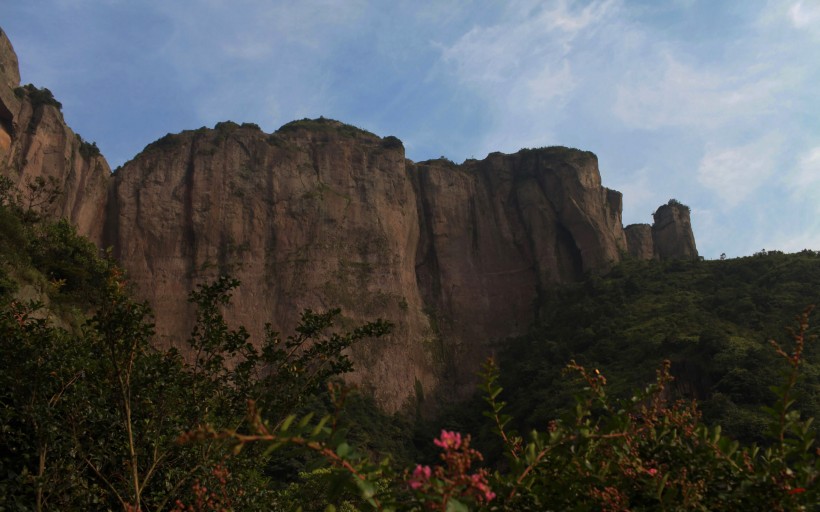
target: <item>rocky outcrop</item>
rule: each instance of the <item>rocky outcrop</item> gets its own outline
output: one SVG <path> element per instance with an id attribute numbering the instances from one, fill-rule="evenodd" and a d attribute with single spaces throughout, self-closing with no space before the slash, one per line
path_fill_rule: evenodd
<path id="1" fill-rule="evenodd" d="M 15 96 L 14 91 L 20 84 L 19 67 L 17 57 L 9 40 L 4 32 L 0 28 L 0 162 L 4 161 L 10 150 L 12 138 L 14 133 L 14 115 L 19 109 L 19 99 Z"/>
<path id="2" fill-rule="evenodd" d="M 602 186 L 595 154 L 561 147 L 523 150 L 511 155 L 496 153 L 458 165 L 444 159 L 415 163 L 406 159 L 402 142 L 326 119 L 296 121 L 269 135 L 256 126 L 222 122 L 214 128 L 183 132 L 158 139 L 111 176 L 107 164 L 93 144 L 86 143 L 66 126 L 58 103 L 47 89 L 20 86 L 16 57 L 5 35 L 0 32 L 0 168 L 24 193 L 33 179 L 53 180 L 63 193 L 48 213 L 68 218 L 97 243 L 112 247 L 138 291 L 154 307 L 159 345 L 183 348 L 194 320 L 194 311 L 185 298 L 196 285 L 228 272 L 243 281 L 225 315 L 232 325 L 244 325 L 260 340 L 265 321 L 286 334 L 295 326 L 303 309 L 342 308 L 341 328 L 382 317 L 396 324 L 389 339 L 368 341 L 353 347 L 351 355 L 359 369 L 349 380 L 369 389 L 385 410 L 396 411 L 408 406 L 430 407 L 441 400 L 457 399 L 473 392 L 476 372 L 500 339 L 525 332 L 537 316 L 539 298 L 552 287 L 609 269 L 628 252 L 638 258 L 697 257 L 686 208 L 673 203 L 658 209 L 654 226 L 621 227 L 622 194 Z"/>
<path id="3" fill-rule="evenodd" d="M 602 187 L 594 154 L 565 148 L 528 149 L 513 155 L 493 154 L 486 159 L 457 165 L 442 159 L 415 164 L 405 159 L 401 142 L 391 136 L 384 139 L 333 120 L 291 122 L 271 136 L 250 125 L 220 124 L 213 130 L 199 130 L 168 136 L 152 144 L 115 174 L 105 236 L 143 295 L 155 306 L 158 332 L 166 344 L 186 338 L 192 316 L 191 306 L 180 299 L 197 283 L 228 271 L 244 282 L 230 313 L 231 320 L 259 331 L 266 320 L 285 332 L 293 326 L 302 308 L 342 307 L 346 323 L 385 317 L 397 325 L 391 339 L 360 346 L 352 353 L 362 371 L 352 379 L 372 387 L 378 401 L 393 411 L 422 395 L 430 397 L 445 386 L 452 397 L 472 390 L 475 371 L 499 338 L 523 332 L 534 319 L 538 294 L 557 283 L 575 281 L 588 271 L 603 271 L 618 261 L 627 244 L 620 220 L 620 194 Z"/>
<path id="4" fill-rule="evenodd" d="M 0 27 L 0 85 L 4 89 L 12 89 L 20 85 L 20 79 L 18 59 L 11 43 L 4 31 Z"/>
<path id="5" fill-rule="evenodd" d="M 650 260 L 655 258 L 655 250 L 652 235 L 652 226 L 648 224 L 633 224 L 624 227 L 627 241 L 628 254 L 633 258 L 641 260 Z"/>
<path id="6" fill-rule="evenodd" d="M 78 227 L 80 232 L 95 241 L 100 241 L 103 223 L 110 168 L 95 146 L 84 141 L 67 126 L 60 110 L 60 105 L 47 89 L 38 89 L 33 86 L 20 87 L 20 79 L 16 56 L 6 35 L 0 30 L 0 172 L 14 181 L 22 196 L 23 205 L 44 209 L 49 214 L 67 218 Z M 37 205 L 39 199 L 29 197 L 29 185 L 39 178 L 49 186 L 54 186 L 62 192 L 54 203 Z"/>
<path id="7" fill-rule="evenodd" d="M 678 259 L 698 259 L 698 254 L 690 220 L 690 210 L 688 206 L 684 205 L 673 199 L 666 204 L 659 207 L 653 215 L 654 224 L 634 224 L 625 227 L 628 253 L 631 257 L 642 260 L 657 259 L 661 260 Z"/>
<path id="8" fill-rule="evenodd" d="M 564 148 L 546 148 L 538 150 L 524 150 L 512 155 L 494 153 L 481 161 L 471 161 L 459 166 L 441 160 L 421 163 L 415 166 L 412 178 L 417 181 L 421 238 L 417 255 L 417 273 L 422 295 L 439 331 L 435 334 L 445 341 L 444 355 L 448 376 L 455 381 L 450 387 L 461 392 L 471 392 L 474 373 L 498 339 L 524 332 L 534 319 L 537 299 L 543 291 L 560 283 L 578 280 L 586 272 L 603 271 L 619 260 L 626 244 L 620 219 L 621 194 L 602 187 L 596 157 L 591 153 Z"/>
<path id="9" fill-rule="evenodd" d="M 657 258 L 662 260 L 671 259 L 698 259 L 698 253 L 691 225 L 689 207 L 671 199 L 667 204 L 660 206 L 653 215 L 652 237 Z"/>
<path id="10" fill-rule="evenodd" d="M 111 207 L 106 229 L 106 243 L 112 245 L 134 283 L 154 307 L 161 343 L 170 344 L 187 338 L 193 311 L 183 298 L 196 284 L 228 271 L 243 282 L 228 314 L 232 323 L 245 325 L 257 336 L 267 321 L 284 333 L 293 329 L 303 308 L 324 309 L 341 306 L 345 325 L 383 317 L 397 324 L 391 338 L 355 346 L 353 356 L 359 368 L 367 369 L 351 378 L 372 390 L 379 401 L 392 411 L 401 407 L 415 388 L 432 389 L 438 379 L 430 323 L 416 283 L 415 257 L 419 234 L 416 198 L 401 145 L 391 147 L 376 136 L 332 122 L 307 124 L 294 123 L 272 136 L 251 125 L 219 124 L 215 130 L 199 130 L 166 137 L 151 145 L 116 173 L 111 193 Z"/>

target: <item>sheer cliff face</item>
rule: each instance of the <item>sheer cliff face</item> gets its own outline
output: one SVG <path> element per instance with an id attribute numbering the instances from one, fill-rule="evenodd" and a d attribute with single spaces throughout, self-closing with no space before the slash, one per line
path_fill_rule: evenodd
<path id="1" fill-rule="evenodd" d="M 654 224 L 636 224 L 627 226 L 625 230 L 627 241 L 628 252 L 632 257 L 645 260 L 654 259 L 664 260 L 673 259 L 697 259 L 699 255 L 696 246 L 690 220 L 690 212 L 688 207 L 675 201 L 671 201 L 667 204 L 660 206 L 653 215 Z"/>
<path id="2" fill-rule="evenodd" d="M 106 161 L 66 126 L 56 101 L 43 91 L 21 88 L 16 55 L 0 30 L 0 174 L 12 178 L 22 192 L 37 177 L 53 178 L 64 193 L 49 213 L 69 218 L 82 232 L 104 247 L 111 246 L 139 292 L 154 307 L 159 345 L 184 347 L 195 317 L 186 295 L 199 284 L 228 272 L 243 281 L 226 315 L 231 325 L 245 325 L 259 341 L 265 321 L 281 332 L 291 332 L 303 309 L 342 308 L 341 329 L 382 317 L 396 326 L 389 339 L 366 341 L 351 350 L 358 371 L 348 379 L 371 391 L 388 412 L 416 405 L 426 410 L 443 400 L 456 400 L 473 392 L 478 367 L 502 338 L 525 332 L 536 316 L 539 294 L 558 284 L 575 281 L 587 273 L 604 271 L 641 244 L 640 258 L 697 256 L 687 210 L 659 208 L 652 228 L 630 231 L 629 241 L 621 223 L 621 193 L 602 187 L 596 158 L 592 153 L 564 148 L 524 150 L 510 156 L 498 153 L 457 165 L 444 159 L 417 163 L 406 160 L 400 140 L 380 137 L 329 119 L 289 123 L 273 135 L 264 133 L 255 126 L 230 123 L 165 137 L 153 143 L 111 177 Z"/>
<path id="3" fill-rule="evenodd" d="M 267 135 L 255 128 L 224 124 L 217 128 L 169 136 L 150 146 L 115 175 L 106 238 L 140 290 L 155 308 L 158 332 L 164 343 L 187 338 L 193 314 L 184 298 L 194 285 L 228 271 L 243 282 L 227 315 L 233 323 L 246 325 L 257 336 L 266 321 L 287 334 L 294 326 L 303 308 L 324 309 L 341 306 L 346 324 L 384 317 L 397 323 L 390 339 L 364 343 L 353 350 L 360 372 L 351 378 L 374 391 L 378 400 L 392 410 L 400 407 L 417 380 L 423 388 L 431 389 L 437 381 L 430 323 L 425 313 L 415 276 L 415 257 L 419 234 L 415 195 L 401 147 L 386 148 L 378 137 L 357 131 L 341 136 L 334 125 L 316 126 L 314 130 L 295 128 L 279 135 Z"/>
<path id="4" fill-rule="evenodd" d="M 95 148 L 83 142 L 66 124 L 56 102 L 43 101 L 43 97 L 32 97 L 31 92 L 21 87 L 17 58 L 6 35 L 0 29 L 0 172 L 14 181 L 25 198 L 29 183 L 38 178 L 53 179 L 58 188 L 63 192 L 47 212 L 56 216 L 69 218 L 81 232 L 95 241 L 100 240 L 110 170 L 108 164 Z"/>
<path id="5" fill-rule="evenodd" d="M 381 138 L 331 120 L 292 123 L 271 136 L 254 127 L 223 123 L 214 130 L 201 130 L 169 136 L 149 146 L 114 176 L 104 243 L 112 246 L 141 292 L 155 307 L 158 331 L 165 343 L 186 339 L 193 313 L 182 297 L 197 283 L 228 271 L 243 281 L 229 316 L 257 332 L 266 320 L 286 332 L 295 324 L 302 309 L 340 306 L 349 324 L 384 317 L 397 324 L 391 339 L 371 342 L 353 349 L 359 372 L 351 379 L 373 389 L 377 399 L 390 410 L 400 409 L 419 389 L 430 398 L 444 387 L 451 398 L 471 391 L 476 370 L 497 339 L 524 331 L 533 319 L 538 292 L 557 283 L 577 280 L 584 272 L 605 269 L 617 261 L 626 244 L 620 221 L 620 194 L 601 187 L 596 158 L 590 153 L 562 148 L 523 151 L 514 155 L 493 154 L 485 160 L 459 166 L 443 160 L 415 164 L 406 160 L 399 140 Z"/>
<path id="6" fill-rule="evenodd" d="M 470 161 L 459 167 L 439 160 L 415 165 L 421 237 L 417 253 L 417 275 L 421 294 L 446 346 L 447 375 L 466 385 L 455 385 L 456 391 L 468 393 L 476 370 L 498 339 L 525 332 L 534 318 L 538 293 L 558 283 L 576 281 L 586 271 L 604 270 L 619 260 L 626 243 L 620 221 L 620 194 L 601 187 L 596 157 L 591 153 L 563 148 L 549 148 L 538 150 L 525 150 L 513 155 L 493 154 L 483 161 Z"/>
<path id="7" fill-rule="evenodd" d="M 677 258 L 692 259 L 698 259 L 698 253 L 691 225 L 689 207 L 670 200 L 670 203 L 659 207 L 653 215 L 652 236 L 656 254 L 659 259 L 673 259 Z"/>
<path id="8" fill-rule="evenodd" d="M 627 240 L 628 253 L 632 257 L 641 260 L 648 260 L 655 259 L 655 249 L 652 234 L 652 226 L 649 224 L 633 224 L 625 227 L 625 232 Z"/>

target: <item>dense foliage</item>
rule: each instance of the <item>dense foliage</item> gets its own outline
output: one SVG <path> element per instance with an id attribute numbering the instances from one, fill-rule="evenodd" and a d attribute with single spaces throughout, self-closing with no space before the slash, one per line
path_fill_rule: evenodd
<path id="1" fill-rule="evenodd" d="M 669 387 L 674 397 L 697 399 L 708 424 L 722 425 L 725 433 L 748 442 L 761 442 L 765 436 L 767 418 L 760 408 L 777 398 L 770 388 L 780 382 L 780 365 L 767 340 L 782 337 L 784 322 L 809 304 L 820 303 L 820 254 L 810 251 L 790 255 L 762 251 L 754 256 L 732 260 L 708 261 L 623 262 L 605 277 L 593 276 L 582 283 L 564 287 L 543 298 L 541 322 L 529 335 L 510 341 L 500 357 L 503 387 L 516 390 L 508 405 L 520 428 L 543 424 L 554 418 L 555 411 L 572 405 L 573 390 L 561 373 L 570 358 L 588 367 L 606 369 L 614 396 L 626 397 L 636 385 L 650 381 L 663 360 L 669 360 L 675 381 Z M 812 343 L 806 347 L 806 360 L 797 389 L 803 411 L 812 416 L 820 416 L 820 346 Z"/>
<path id="2" fill-rule="evenodd" d="M 385 335 L 391 326 L 380 320 L 343 333 L 332 329 L 339 311 L 305 312 L 293 335 L 282 337 L 268 327 L 264 339 L 253 344 L 244 328 L 229 326 L 221 314 L 238 282 L 226 276 L 198 287 L 189 297 L 198 312 L 189 339 L 181 341 L 192 357 L 154 347 L 150 308 L 130 295 L 127 277 L 65 221 L 51 221 L 42 216 L 57 193 L 48 181 L 34 182 L 20 195 L 7 179 L 0 182 L 0 510 L 170 510 L 191 512 L 241 510 L 809 510 L 818 500 L 820 464 L 812 423 L 797 411 L 817 415 L 820 354 L 810 326 L 810 309 L 801 314 L 787 337 L 782 337 L 782 322 L 816 299 L 820 283 L 820 255 L 807 251 L 793 256 L 763 251 L 747 259 L 707 262 L 626 262 L 609 273 L 543 296 L 539 325 L 527 336 L 509 341 L 496 362 L 487 361 L 478 399 L 437 419 L 434 435 L 425 423 L 381 414 L 369 398 L 358 395 L 335 378 L 353 368 L 346 350 L 360 339 Z M 636 394 L 636 384 L 655 382 Z"/>
<path id="3" fill-rule="evenodd" d="M 127 279 L 113 263 L 99 257 L 96 248 L 64 221 L 51 222 L 21 202 L 5 179 L 0 209 L 0 387 L 0 510 L 167 510 L 195 497 L 207 485 L 224 483 L 234 505 L 240 510 L 268 510 L 277 490 L 295 478 L 290 471 L 304 467 L 308 460 L 300 453 L 266 455 L 253 448 L 241 456 L 231 456 L 230 447 L 221 442 L 179 443 L 180 435 L 203 424 L 222 429 L 243 425 L 249 399 L 264 409 L 265 418 L 281 422 L 288 414 L 313 408 L 324 412 L 324 385 L 332 378 L 353 368 L 345 351 L 362 338 L 384 336 L 391 326 L 380 320 L 343 333 L 331 330 L 339 310 L 320 313 L 305 311 L 295 333 L 285 338 L 267 328 L 265 340 L 254 346 L 243 328 L 231 329 L 220 315 L 238 281 L 225 277 L 200 287 L 189 297 L 197 309 L 197 321 L 187 342 L 195 357 L 187 361 L 175 350 L 159 350 L 152 345 L 153 328 L 149 306 L 130 297 Z"/>
<path id="4" fill-rule="evenodd" d="M 361 509 L 462 511 L 471 509 L 508 511 L 585 510 L 623 511 L 628 510 L 751 510 L 758 511 L 813 510 L 820 497 L 817 482 L 820 471 L 820 451 L 816 448 L 812 420 L 801 419 L 793 397 L 808 341 L 810 308 L 798 317 L 788 345 L 772 341 L 772 348 L 782 362 L 784 382 L 774 390 L 779 398 L 767 410 L 769 447 L 742 445 L 723 435 L 720 428 L 703 425 L 694 401 L 672 401 L 667 392 L 672 379 L 667 361 L 659 368 L 654 384 L 624 400 L 614 399 L 607 393 L 607 380 L 599 370 L 589 370 L 573 361 L 566 368 L 580 377 L 584 386 L 575 398 L 575 406 L 540 428 L 532 429 L 526 437 L 509 428 L 512 418 L 506 414 L 496 365 L 490 360 L 485 367 L 483 392 L 488 408 L 486 413 L 505 458 L 494 469 L 480 466 L 485 457 L 471 445 L 471 437 L 443 429 L 433 443 L 441 450 L 439 462 L 400 472 L 386 459 L 378 463 L 351 448 L 327 416 L 316 422 L 311 414 L 303 417 L 292 415 L 276 426 L 254 414 L 251 434 L 234 430 L 201 429 L 190 434 L 190 440 L 227 440 L 235 443 L 238 450 L 261 443 L 273 449 L 292 445 L 320 455 L 341 477 L 348 477 L 359 491 Z M 335 510 L 314 494 L 303 494 L 298 506 L 311 503 L 311 510 Z M 326 488 L 319 491 L 326 501 L 335 496 Z M 345 501 L 346 510 L 355 510 L 350 501 Z"/>

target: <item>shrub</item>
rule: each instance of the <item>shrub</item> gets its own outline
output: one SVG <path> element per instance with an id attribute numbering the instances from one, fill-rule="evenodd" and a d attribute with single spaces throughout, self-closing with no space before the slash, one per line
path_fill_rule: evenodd
<path id="1" fill-rule="evenodd" d="M 101 152 L 95 142 L 88 142 L 83 139 L 79 134 L 75 134 L 76 137 L 79 143 L 79 152 L 84 158 L 89 159 L 95 157 L 100 156 Z"/>
<path id="2" fill-rule="evenodd" d="M 53 106 L 60 110 L 62 109 L 62 104 L 54 98 L 53 93 L 47 88 L 40 89 L 32 84 L 28 84 L 21 87 L 17 87 L 14 92 L 17 97 L 20 98 L 28 97 L 34 107 L 43 106 L 41 105 Z"/>
<path id="3" fill-rule="evenodd" d="M 315 422 L 312 416 L 290 416 L 277 426 L 264 421 L 252 407 L 250 433 L 201 429 L 190 434 L 190 438 L 234 440 L 237 450 L 262 441 L 272 450 L 286 446 L 297 446 L 321 455 L 330 466 L 346 472 L 364 503 L 376 510 L 418 510 L 459 511 L 473 509 L 504 511 L 537 510 L 810 510 L 818 501 L 820 462 L 810 419 L 804 421 L 793 408 L 795 388 L 808 336 L 809 308 L 797 318 L 790 348 L 773 341 L 775 352 L 786 362 L 785 383 L 777 389 L 779 400 L 768 411 L 770 418 L 770 445 L 763 449 L 755 445 L 744 446 L 721 435 L 721 428 L 702 425 L 696 403 L 684 401 L 671 402 L 667 391 L 672 380 L 668 361 L 658 370 L 655 383 L 626 400 L 612 400 L 607 393 L 604 374 L 571 361 L 566 371 L 578 375 L 585 386 L 576 399 L 576 406 L 563 418 L 551 421 L 544 430 L 533 430 L 526 438 L 507 428 L 513 418 L 504 413 L 505 403 L 498 399 L 504 390 L 496 383 L 500 372 L 491 360 L 484 366 L 483 388 L 490 418 L 507 459 L 492 472 L 486 468 L 472 469 L 473 464 L 482 460 L 482 454 L 470 447 L 469 437 L 445 430 L 433 443 L 442 449 L 441 466 L 417 465 L 412 471 L 396 472 L 387 459 L 375 464 L 351 448 L 330 415 Z M 389 486 L 377 485 L 387 479 Z"/>
<path id="4" fill-rule="evenodd" d="M 676 208 L 680 208 L 688 213 L 690 213 L 690 207 L 684 204 L 673 198 L 666 202 L 668 206 Z"/>
<path id="5" fill-rule="evenodd" d="M 387 136 L 382 139 L 382 147 L 386 149 L 399 149 L 399 148 L 403 149 L 403 144 L 401 140 L 394 136 Z"/>

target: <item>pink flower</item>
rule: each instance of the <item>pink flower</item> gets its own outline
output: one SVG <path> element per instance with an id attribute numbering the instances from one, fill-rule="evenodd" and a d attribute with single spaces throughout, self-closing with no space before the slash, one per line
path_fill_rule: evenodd
<path id="1" fill-rule="evenodd" d="M 412 476 L 408 483 L 412 490 L 417 490 L 420 488 L 430 479 L 432 472 L 430 466 L 425 466 L 417 465 L 413 472 Z"/>
<path id="2" fill-rule="evenodd" d="M 650 468 L 652 469 L 647 470 L 647 472 L 650 476 L 654 477 L 657 473 L 659 471 L 655 468 Z"/>
<path id="3" fill-rule="evenodd" d="M 443 430 L 441 432 L 440 438 L 434 440 L 434 444 L 444 449 L 457 449 L 461 446 L 462 440 L 461 434 L 457 432 L 450 432 Z"/>
<path id="4" fill-rule="evenodd" d="M 478 473 L 470 475 L 471 484 L 477 491 L 483 495 L 484 499 L 488 502 L 495 498 L 496 494 L 492 492 L 488 484 L 485 479 L 484 475 Z"/>

